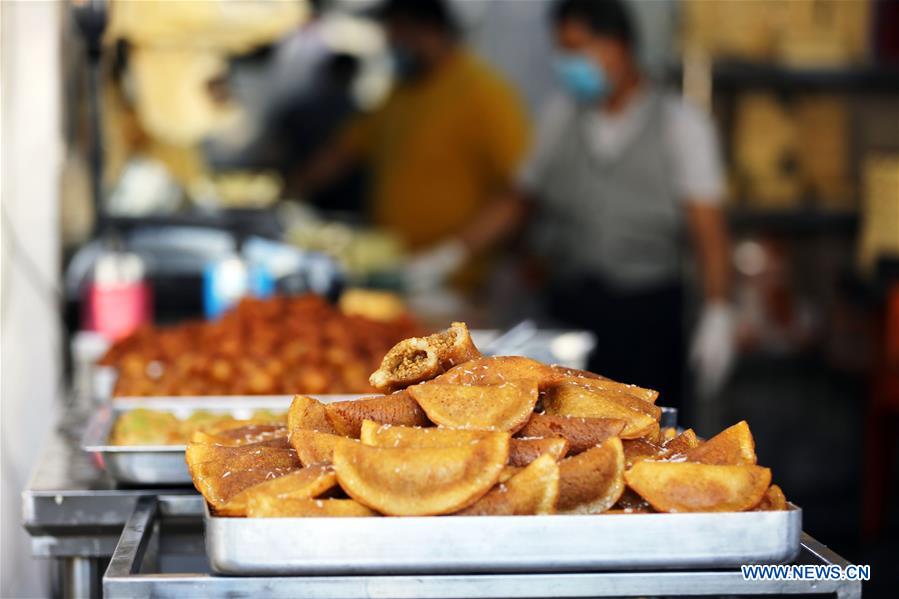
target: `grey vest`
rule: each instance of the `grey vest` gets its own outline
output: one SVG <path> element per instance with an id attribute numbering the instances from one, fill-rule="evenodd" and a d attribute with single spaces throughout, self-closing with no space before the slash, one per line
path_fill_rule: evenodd
<path id="1" fill-rule="evenodd" d="M 664 136 L 662 95 L 651 91 L 648 117 L 634 139 L 616 158 L 607 159 L 597 156 L 588 143 L 584 120 L 591 108 L 579 108 L 572 113 L 537 190 L 540 200 L 534 231 L 535 249 L 547 259 L 551 270 L 560 277 L 597 276 L 620 288 L 637 289 L 665 283 L 679 279 L 682 213 L 672 182 L 672 173 Z"/>

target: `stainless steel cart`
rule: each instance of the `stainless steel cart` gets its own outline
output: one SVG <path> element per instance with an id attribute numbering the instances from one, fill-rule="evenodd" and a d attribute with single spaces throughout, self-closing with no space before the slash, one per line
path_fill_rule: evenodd
<path id="1" fill-rule="evenodd" d="M 214 596 L 241 597 L 555 597 L 810 594 L 834 594 L 839 597 L 860 597 L 862 583 L 854 581 L 744 581 L 738 569 L 624 571 L 585 573 L 347 576 L 275 577 L 232 577 L 211 575 L 203 540 L 203 500 L 189 488 L 119 488 L 79 445 L 77 437 L 57 431 L 49 440 L 23 498 L 24 525 L 32 537 L 33 555 L 54 559 L 62 571 L 62 595 L 72 597 L 160 597 Z M 793 563 L 847 566 L 848 562 L 804 533 L 801 553 Z"/>

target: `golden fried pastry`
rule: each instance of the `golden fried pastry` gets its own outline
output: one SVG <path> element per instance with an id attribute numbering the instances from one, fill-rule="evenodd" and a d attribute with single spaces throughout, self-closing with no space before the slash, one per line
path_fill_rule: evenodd
<path id="1" fill-rule="evenodd" d="M 560 377 L 569 377 L 586 378 L 604 380 L 611 380 L 606 377 L 589 371 L 567 367 L 560 365 L 551 365 L 550 368 Z"/>
<path id="2" fill-rule="evenodd" d="M 663 444 L 665 451 L 665 457 L 675 456 L 683 453 L 699 445 L 699 441 L 693 429 L 686 429 L 681 433 Z"/>
<path id="3" fill-rule="evenodd" d="M 658 421 L 650 415 L 643 412 L 637 411 L 603 395 L 594 392 L 579 385 L 568 383 L 563 383 L 548 390 L 542 398 L 543 406 L 547 414 L 569 416 L 612 418 L 624 420 L 626 424 L 619 436 L 623 439 L 637 438 L 652 435 L 657 438 L 659 428 Z"/>
<path id="4" fill-rule="evenodd" d="M 248 500 L 247 511 L 247 516 L 253 518 L 286 518 L 309 517 L 375 517 L 380 515 L 352 499 L 316 499 L 284 497 L 273 497 L 266 495 L 254 495 Z"/>
<path id="5" fill-rule="evenodd" d="M 759 504 L 753 509 L 756 511 L 783 511 L 787 509 L 787 501 L 783 492 L 779 486 L 772 484 L 768 488 Z"/>
<path id="6" fill-rule="evenodd" d="M 283 476 L 299 469 L 299 463 L 289 467 L 270 467 L 241 471 L 231 470 L 226 466 L 212 462 L 207 462 L 195 466 L 192 470 L 192 474 L 195 486 L 214 510 L 224 505 L 235 496 L 244 490 L 269 480 Z"/>
<path id="7" fill-rule="evenodd" d="M 328 466 L 332 464 L 334 451 L 337 446 L 342 443 L 352 443 L 356 440 L 339 435 L 309 430 L 300 429 L 290 435 L 290 444 L 296 450 L 297 456 L 301 464 L 306 467 L 315 466 Z"/>
<path id="8" fill-rule="evenodd" d="M 665 444 L 671 441 L 678 436 L 678 432 L 676 427 L 667 426 L 660 429 L 659 435 L 658 442 L 664 445 Z"/>
<path id="9" fill-rule="evenodd" d="M 493 515 L 497 516 L 508 515 L 538 515 L 554 513 L 559 491 L 560 469 L 554 458 L 548 454 L 543 454 L 506 481 L 499 484 L 469 507 L 457 513 L 457 515 L 472 516 Z"/>
<path id="10" fill-rule="evenodd" d="M 419 448 L 387 448 L 367 446 L 361 443 L 339 444 L 334 453 L 334 465 L 340 485 L 353 499 L 386 515 L 405 516 L 418 516 L 448 514 L 463 509 L 487 493 L 496 482 L 508 458 L 510 438 L 506 435 L 492 435 L 463 447 Z"/>
<path id="11" fill-rule="evenodd" d="M 225 503 L 216 509 L 216 514 L 222 516 L 246 516 L 248 502 L 255 498 L 262 497 L 274 499 L 287 498 L 314 498 L 336 486 L 336 475 L 332 469 L 324 467 L 310 467 L 293 471 L 286 475 L 271 479 L 243 490 L 232 497 Z"/>
<path id="12" fill-rule="evenodd" d="M 713 465 L 683 462 L 662 462 L 645 461 L 637 463 L 624 474 L 628 485 L 660 512 L 723 512 L 748 510 L 759 504 L 768 489 L 771 479 L 771 473 L 769 469 L 753 465 Z"/>
<path id="13" fill-rule="evenodd" d="M 548 437 L 559 436 L 565 438 L 569 442 L 568 455 L 575 455 L 601 444 L 607 439 L 619 435 L 626 425 L 625 420 L 614 418 L 602 418 L 565 416 L 535 413 L 518 433 L 519 437 Z"/>
<path id="14" fill-rule="evenodd" d="M 282 424 L 244 424 L 216 432 L 209 432 L 205 430 L 196 430 L 191 437 L 191 443 L 235 447 L 283 438 L 287 437 L 288 429 Z"/>
<path id="15" fill-rule="evenodd" d="M 506 465 L 503 469 L 500 474 L 497 483 L 502 483 L 507 481 L 513 477 L 521 471 L 525 467 L 519 467 Z"/>
<path id="16" fill-rule="evenodd" d="M 285 468 L 299 465 L 296 451 L 287 444 L 287 440 L 282 438 L 252 444 L 234 447 L 200 444 L 189 444 L 186 450 L 185 458 L 190 470 L 201 464 L 210 464 L 211 471 L 239 471 L 270 468 Z"/>
<path id="17" fill-rule="evenodd" d="M 438 383 L 428 383 L 414 386 L 407 389 L 409 394 L 422 408 L 430 421 L 442 426 L 467 429 L 497 430 L 515 432 L 524 426 L 532 413 L 538 398 L 538 390 L 536 381 L 519 380 L 496 385 L 454 385 Z"/>
<path id="18" fill-rule="evenodd" d="M 402 391 L 385 396 L 380 396 L 359 400 L 338 402 L 325 405 L 326 417 L 335 431 L 339 434 L 350 437 L 359 438 L 362 422 L 367 419 L 384 424 L 389 424 L 407 426 L 424 426 L 430 424 L 424 412 L 417 402 L 409 396 L 407 392 Z"/>
<path id="19" fill-rule="evenodd" d="M 560 487 L 557 508 L 558 513 L 589 514 L 600 513 L 612 507 L 619 499 L 624 489 L 624 456 L 621 441 L 616 436 L 606 440 L 601 446 L 590 449 L 576 456 L 564 459 L 560 463 Z"/>
<path id="20" fill-rule="evenodd" d="M 612 384 L 612 382 L 592 379 L 581 378 L 561 381 L 556 385 L 569 389 L 580 388 L 583 395 L 597 397 L 617 403 L 632 410 L 645 414 L 658 421 L 662 413 L 661 408 L 628 392 L 625 385 L 614 383 L 617 387 L 596 386 L 594 383 Z"/>
<path id="21" fill-rule="evenodd" d="M 665 452 L 663 447 L 651 441 L 642 439 L 628 439 L 622 440 L 625 458 L 625 467 L 629 468 L 636 462 L 649 459 L 657 459 L 663 456 Z"/>
<path id="22" fill-rule="evenodd" d="M 361 442 L 367 445 L 378 447 L 415 448 L 462 447 L 492 436 L 508 437 L 507 433 L 494 431 L 431 427 L 427 428 L 387 425 L 383 425 L 366 419 L 362 425 L 360 437 Z"/>
<path id="23" fill-rule="evenodd" d="M 547 454 L 557 461 L 562 459 L 567 453 L 569 445 L 567 440 L 562 437 L 551 437 L 547 438 L 513 438 L 510 443 L 509 465 L 517 467 L 527 466 L 542 455 Z"/>
<path id="24" fill-rule="evenodd" d="M 434 383 L 457 385 L 496 385 L 520 380 L 535 381 L 541 391 L 556 383 L 558 377 L 551 367 L 530 358 L 515 356 L 496 356 L 475 359 L 455 367 L 449 370 L 435 379 Z"/>
<path id="25" fill-rule="evenodd" d="M 288 429 L 292 432 L 300 429 L 320 431 L 319 432 L 336 434 L 336 431 L 327 417 L 324 404 L 315 399 L 302 395 L 295 395 L 287 412 L 287 423 Z"/>
<path id="26" fill-rule="evenodd" d="M 658 391 L 629 384 L 621 383 L 586 371 L 570 369 L 553 365 L 553 370 L 559 375 L 556 383 L 575 383 L 597 391 L 604 391 L 614 394 L 625 394 L 654 404 L 659 395 Z"/>
<path id="27" fill-rule="evenodd" d="M 755 464 L 757 460 L 754 441 L 747 423 L 745 421 L 741 421 L 695 447 L 683 452 L 686 461 L 707 464 L 728 465 Z"/>
<path id="28" fill-rule="evenodd" d="M 432 379 L 456 365 L 480 357 L 480 353 L 472 341 L 467 326 L 463 323 L 454 322 L 448 330 L 425 337 L 413 337 L 400 342 L 387 352 L 382 361 L 379 369 L 370 376 L 369 381 L 372 386 L 385 393 L 405 388 L 411 385 Z"/>

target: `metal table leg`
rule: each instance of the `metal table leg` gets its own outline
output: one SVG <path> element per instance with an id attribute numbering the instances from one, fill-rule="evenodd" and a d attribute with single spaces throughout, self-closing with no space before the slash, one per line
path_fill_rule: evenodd
<path id="1" fill-rule="evenodd" d="M 63 599 L 92 599 L 101 597 L 100 570 L 97 558 L 80 557 L 69 557 L 62 560 L 61 585 L 60 591 Z"/>

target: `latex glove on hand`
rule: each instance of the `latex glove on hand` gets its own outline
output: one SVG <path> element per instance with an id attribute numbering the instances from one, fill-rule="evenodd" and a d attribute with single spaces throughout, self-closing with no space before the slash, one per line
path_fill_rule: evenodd
<path id="1" fill-rule="evenodd" d="M 403 268 L 403 281 L 406 288 L 413 292 L 432 290 L 439 287 L 467 261 L 469 253 L 464 243 L 458 240 L 450 240 L 418 253 L 409 258 Z"/>
<path id="2" fill-rule="evenodd" d="M 736 356 L 735 315 L 733 308 L 725 301 L 713 301 L 706 304 L 703 309 L 691 343 L 689 360 L 695 372 L 698 392 L 701 399 L 709 399 L 721 390 L 732 368 Z"/>

